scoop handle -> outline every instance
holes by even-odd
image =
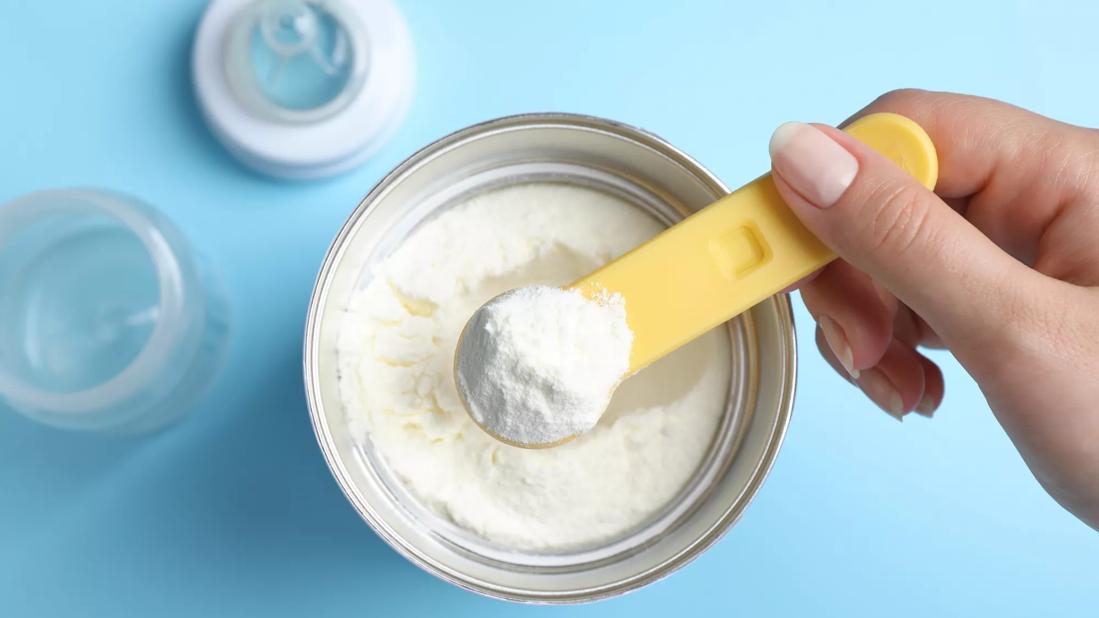
[[[769,173],[699,211],[625,255],[571,285],[591,296],[606,292],[623,295],[628,323],[635,336],[630,360],[631,374],[787,287],[833,260],[836,256],[799,222],[780,196]],[[938,163],[934,145],[922,128],[910,119],[895,114],[881,113],[861,117],[844,130],[881,154],[932,189],[938,176]]]

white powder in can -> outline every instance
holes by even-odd
[[[617,294],[591,300],[575,290],[544,286],[521,287],[494,298],[475,313],[464,330],[457,352],[457,378],[459,391],[474,419],[493,435],[516,445],[549,446],[593,429],[609,403],[613,391],[628,369],[633,335],[627,324],[624,300]]]
[[[513,289],[531,285],[564,286],[658,234],[664,227],[645,213],[613,195],[583,187],[536,182],[487,191],[424,222],[369,274],[369,279],[350,299],[338,342],[341,396],[352,435],[371,450],[413,497],[435,514],[499,546],[549,552],[596,545],[623,537],[661,511],[691,479],[705,455],[724,412],[731,371],[728,333],[721,329],[711,331],[624,381],[614,392],[608,409],[593,429],[560,446],[543,449],[518,448],[498,441],[477,426],[460,401],[454,378],[454,358],[460,332],[477,309],[492,298]]]

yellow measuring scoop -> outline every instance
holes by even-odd
[[[593,298],[604,293],[619,294],[624,298],[628,324],[634,336],[630,360],[631,375],[716,326],[736,316],[829,263],[836,256],[802,225],[780,196],[769,173],[712,204],[570,286]],[[935,148],[927,134],[914,121],[896,114],[880,113],[859,118],[844,130],[902,168],[929,189],[937,182],[938,164]]]
[[[770,175],[765,175],[701,210],[623,256],[569,286],[596,300],[609,293],[621,295],[625,302],[626,320],[634,335],[626,378],[718,325],[734,317],[827,264],[836,256],[804,227],[781,198]],[[915,122],[895,114],[872,114],[855,121],[844,130],[886,157],[931,189],[937,181],[938,163],[935,148],[926,133]],[[484,410],[475,414],[469,405],[461,359],[469,323],[460,338],[455,359],[455,379],[459,395],[474,421],[490,434],[507,443],[528,448],[550,447],[574,438],[563,430],[534,444],[530,438],[503,435],[484,423]],[[505,410],[529,422],[541,422],[540,412],[520,408]],[[476,351],[469,357],[477,363]],[[483,368],[474,365],[473,374]]]

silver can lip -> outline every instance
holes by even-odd
[[[728,192],[726,186],[693,158],[650,132],[622,123],[591,116],[562,113],[531,113],[497,118],[459,130],[420,149],[381,179],[361,201],[338,232],[321,265],[309,305],[304,343],[304,374],[311,421],[322,453],[341,490],[364,520],[390,546],[407,559],[438,578],[481,595],[526,603],[568,603],[587,602],[622,594],[659,580],[688,563],[721,538],[736,522],[767,477],[783,441],[791,414],[795,389],[796,343],[789,297],[775,296],[748,312],[760,314],[753,329],[766,328],[768,349],[757,349],[749,370],[756,379],[747,397],[753,402],[744,428],[738,429],[730,461],[719,470],[723,484],[736,463],[742,482],[720,490],[721,500],[707,509],[719,513],[703,523],[695,534],[655,563],[631,571],[614,580],[550,591],[507,585],[456,567],[416,543],[389,523],[379,511],[392,505],[373,504],[354,483],[349,465],[354,463],[333,435],[331,421],[336,411],[325,411],[325,395],[320,374],[322,346],[332,341],[321,331],[335,272],[349,248],[349,242],[362,222],[404,180],[451,151],[496,134],[529,129],[560,129],[598,134],[624,140],[678,168],[698,185],[696,192],[707,192],[711,201]],[[746,441],[756,447],[753,460],[735,461]],[[758,424],[754,412],[761,406],[764,413]],[[651,546],[640,546],[634,553],[644,554]],[[696,517],[694,509],[683,518]],[[708,493],[704,500],[717,500]],[[759,340],[754,329],[753,341]]]

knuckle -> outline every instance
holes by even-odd
[[[927,91],[914,88],[903,88],[891,90],[885,93],[876,98],[867,108],[874,111],[888,111],[900,113],[913,108],[931,94]]]
[[[1073,198],[1086,197],[1090,203],[1099,191],[1099,129],[1086,129],[1095,133],[1080,132],[1074,135],[1076,139],[1067,144],[1061,144],[1061,148],[1066,152],[1065,177],[1063,186],[1069,198],[1064,201],[1072,201]]]
[[[931,207],[922,188],[907,184],[896,186],[882,186],[875,189],[867,201],[875,206],[866,222],[865,234],[868,239],[868,249],[872,254],[879,255],[885,254],[894,257],[908,252],[916,242],[930,235]]]

